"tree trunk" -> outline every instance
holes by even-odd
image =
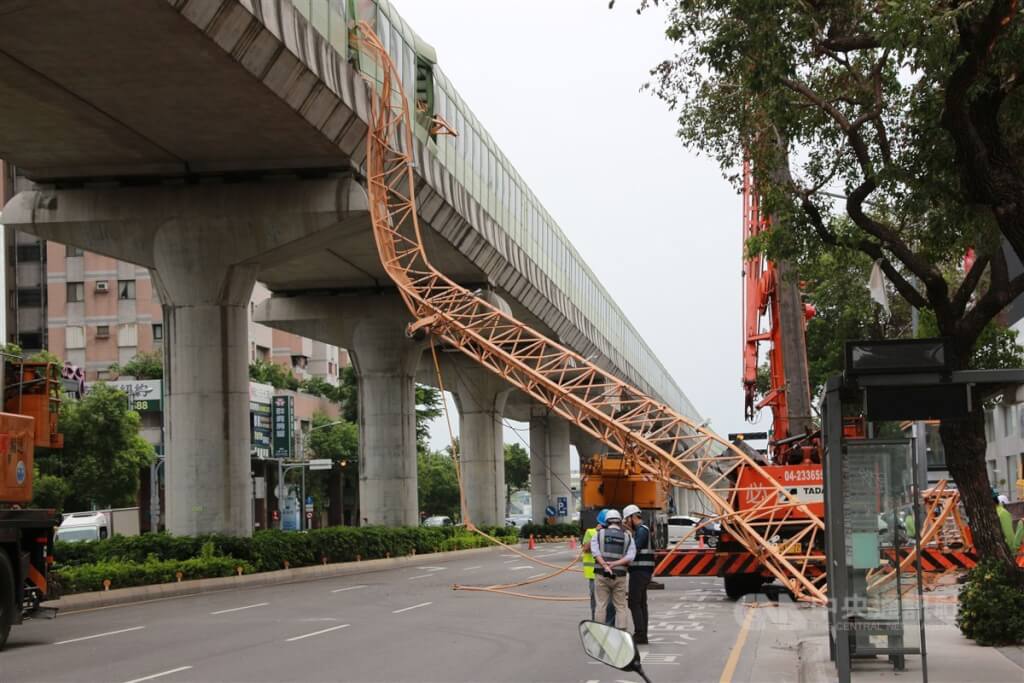
[[[958,419],[944,419],[940,426],[940,435],[944,450],[947,467],[957,486],[970,523],[970,528],[976,550],[982,559],[996,559],[1007,565],[1011,576],[1016,574],[1018,583],[1024,583],[1024,572],[1017,572],[1014,560],[1001,532],[985,464],[986,443],[984,425],[984,409],[978,406],[965,417]]]

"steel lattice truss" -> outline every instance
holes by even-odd
[[[390,57],[369,25],[359,22],[359,50],[377,63],[376,74],[381,80],[371,84],[371,117],[368,134],[366,170],[372,227],[382,264],[414,317],[409,334],[429,334],[472,358],[552,411],[624,455],[630,470],[646,472],[672,485],[701,491],[715,508],[724,528],[755,556],[802,601],[826,603],[824,573],[808,574],[809,565],[823,566],[823,522],[749,456],[725,440],[608,373],[586,359],[537,332],[445,277],[431,265],[424,251],[416,209],[409,107]],[[737,485],[744,469],[755,469],[760,483],[743,490]],[[740,499],[749,501],[740,511]],[[777,540],[785,528],[785,541]]]

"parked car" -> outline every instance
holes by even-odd
[[[432,516],[426,518],[423,522],[423,526],[430,527],[442,527],[453,526],[453,522],[451,518],[447,516]]]
[[[531,519],[529,514],[510,514],[505,518],[506,526],[520,528],[525,525],[531,523]]]
[[[671,516],[668,521],[668,547],[672,547],[688,534],[690,534],[688,541],[696,543],[703,537],[706,546],[713,548],[717,546],[719,537],[721,533],[721,524],[717,522],[709,522],[699,529],[695,534],[691,533],[692,528],[702,523],[701,519],[690,516]]]

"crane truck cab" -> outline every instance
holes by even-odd
[[[105,513],[96,511],[89,512],[77,512],[66,515],[57,530],[55,538],[56,541],[73,542],[100,540],[106,539],[111,535],[109,519]]]

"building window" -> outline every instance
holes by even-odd
[[[16,257],[18,262],[37,262],[41,260],[41,247],[39,243],[32,244],[26,244],[18,245],[16,249]]]
[[[20,333],[18,336],[18,343],[22,348],[24,350],[37,350],[43,348],[43,338],[41,333]]]
[[[136,284],[135,280],[118,280],[118,298],[121,300],[134,300],[136,297]]]
[[[84,249],[77,247],[68,245],[66,249],[66,256],[69,258],[76,257],[80,257],[84,256]]]
[[[152,324],[152,336],[154,341],[158,341],[163,340],[163,328],[162,324]]]
[[[96,337],[102,339],[109,338],[110,334],[110,330],[109,325],[98,325],[96,329]]]
[[[84,283],[80,282],[67,282],[67,302],[82,302],[84,299]]]
[[[40,307],[42,304],[42,292],[40,288],[19,288],[17,291],[17,302],[19,307]]]
[[[81,349],[85,348],[85,332],[83,326],[69,326],[65,328],[65,347],[68,349]]]
[[[134,347],[138,345],[138,328],[136,323],[126,323],[118,326],[118,347]]]

